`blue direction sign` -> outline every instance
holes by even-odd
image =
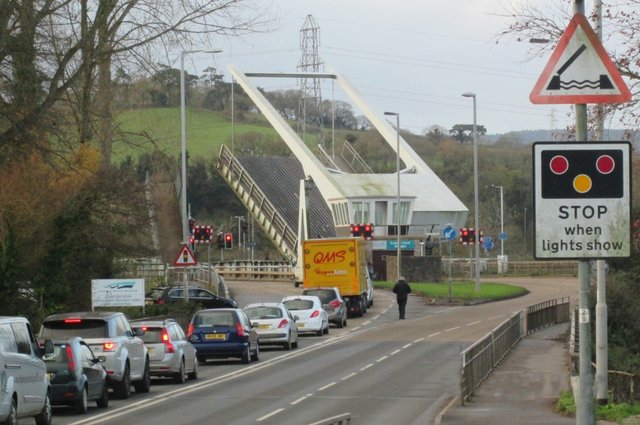
[[[493,249],[494,245],[493,238],[488,236],[484,236],[482,239],[482,242],[484,247],[486,251],[490,251]]]
[[[507,239],[507,234],[505,232],[501,232],[500,234],[499,232],[499,240],[501,240],[502,241]]]
[[[442,234],[443,238],[449,241],[453,240],[457,235],[456,229],[450,226],[447,226],[443,229]]]

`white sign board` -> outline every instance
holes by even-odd
[[[533,144],[533,152],[535,232],[535,245],[534,256],[538,259],[584,259],[626,257],[630,256],[631,246],[630,144],[626,142],[613,142],[609,143],[591,142],[558,143],[550,142],[539,142]]]
[[[91,281],[92,289],[92,307],[110,307],[133,306],[145,306],[145,283],[144,279],[95,279]]]

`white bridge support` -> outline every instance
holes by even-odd
[[[400,210],[400,225],[408,226],[406,235],[402,235],[403,239],[424,239],[430,234],[446,225],[463,227],[469,210],[464,205],[408,144],[405,140],[400,137],[399,152],[396,152],[397,134],[393,126],[369,106],[347,79],[337,72],[323,73],[244,73],[229,64],[229,71],[282,138],[292,152],[302,165],[305,175],[312,179],[332,212],[338,234],[347,235],[350,223],[374,222],[376,237],[383,237],[397,224],[395,211]],[[257,88],[251,79],[256,77],[273,78],[327,78],[335,80],[380,133],[389,146],[405,164],[405,169],[401,170],[400,208],[396,208],[397,198],[397,173],[357,173],[339,172],[325,167]]]

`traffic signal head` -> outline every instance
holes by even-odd
[[[219,233],[217,236],[217,242],[218,248],[222,249],[225,248],[225,242],[224,235],[223,233]]]
[[[233,247],[233,235],[230,233],[225,233],[224,236],[224,245],[225,249],[232,249]]]
[[[471,228],[461,228],[460,231],[460,237],[459,239],[461,243],[465,245],[468,244],[474,244],[476,241],[476,233],[475,229]]]
[[[195,229],[195,219],[191,218],[190,217],[188,221],[189,229],[189,233],[192,234],[194,233]]]
[[[351,232],[352,236],[357,237],[363,236],[362,235],[362,226],[359,224],[352,224],[351,227]]]
[[[367,238],[368,240],[372,238],[373,230],[373,225],[371,224],[366,224],[364,225],[363,226],[363,234],[366,240]]]

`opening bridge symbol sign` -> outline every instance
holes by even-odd
[[[630,101],[631,95],[618,70],[612,62],[594,31],[583,14],[576,14],[563,34],[548,63],[529,96],[532,103],[546,104],[620,103]]]

